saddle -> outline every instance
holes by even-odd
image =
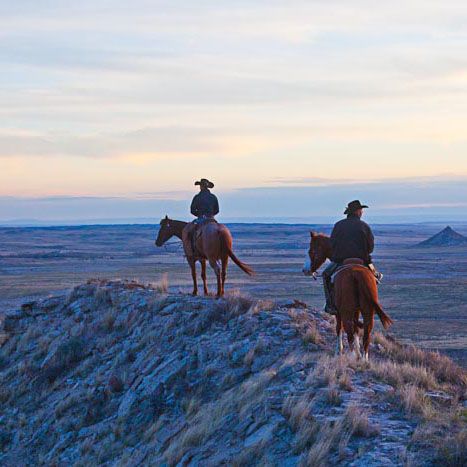
[[[334,272],[331,277],[331,283],[334,284],[335,278],[338,274],[344,270],[348,269],[355,266],[359,266],[370,271],[375,277],[378,284],[380,283],[383,277],[383,274],[377,271],[371,262],[368,266],[361,258],[349,258],[344,260],[342,264],[338,266],[338,267]]]
[[[208,217],[197,219],[197,221],[194,221],[193,224],[194,227],[191,233],[191,244],[193,253],[195,257],[200,258],[206,258],[196,247],[197,242],[202,236],[202,231],[203,231],[202,227],[210,223],[217,223],[216,219]]]

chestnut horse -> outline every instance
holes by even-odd
[[[344,267],[336,272],[334,279],[335,303],[338,311],[336,317],[336,332],[337,336],[336,353],[341,354],[343,349],[342,334],[342,327],[346,331],[350,349],[357,354],[357,358],[361,358],[358,332],[357,328],[362,325],[358,322],[359,313],[363,315],[363,326],[364,332],[363,339],[364,357],[367,362],[371,332],[374,325],[374,314],[377,313],[385,329],[391,325],[392,321],[389,316],[385,314],[378,301],[378,293],[376,279],[373,274],[363,263],[361,259],[349,259],[344,262]],[[307,275],[312,275],[316,280],[316,272],[327,259],[332,257],[332,250],[331,239],[327,235],[310,232],[311,237],[308,254],[303,271]]]
[[[217,281],[217,297],[223,297],[229,256],[242,271],[251,276],[255,273],[252,268],[238,259],[232,251],[232,237],[230,231],[225,225],[212,222],[207,223],[200,226],[201,234],[196,240],[196,250],[200,253],[200,257],[193,255],[186,238],[186,228],[189,224],[186,222],[169,219],[167,215],[165,218],[160,221],[160,229],[155,244],[160,247],[174,235],[185,242],[183,244],[186,257],[191,269],[194,288],[193,289],[193,296],[198,294],[196,267],[196,261],[201,262],[201,275],[203,282],[204,295],[208,295],[208,291],[206,277],[206,262],[208,260],[216,275]]]

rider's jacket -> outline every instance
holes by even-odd
[[[374,248],[374,237],[370,227],[356,215],[350,215],[346,218],[336,223],[331,234],[331,238],[333,253],[332,262],[341,263],[346,259],[351,258],[360,258],[367,264],[371,263],[371,254]]]
[[[217,197],[213,194],[207,189],[203,189],[196,195],[194,197],[192,201],[190,210],[191,214],[199,218],[202,217],[213,217],[219,213],[219,206],[218,202]]]

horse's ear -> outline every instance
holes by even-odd
[[[310,232],[310,237],[312,238],[316,235],[315,232],[311,231]]]
[[[168,220],[169,219],[167,214],[166,213],[165,220]]]

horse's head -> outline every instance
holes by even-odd
[[[316,280],[316,272],[326,260],[326,259],[330,257],[332,252],[330,238],[322,234],[311,231],[310,234],[310,244],[303,269],[303,273],[308,276],[313,276]]]
[[[172,224],[172,220],[168,218],[167,214],[160,222],[160,227],[156,241],[155,240],[155,245],[159,247],[163,246],[165,242],[167,242],[174,234],[174,230]]]

